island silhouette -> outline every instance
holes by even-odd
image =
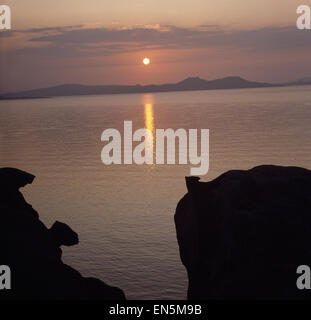
[[[276,84],[261,82],[250,81],[238,76],[231,76],[213,80],[207,80],[197,77],[190,77],[176,83],[141,85],[93,85],[67,84],[44,88],[17,92],[6,93],[0,94],[0,99],[19,99],[42,98],[61,96],[99,95],[110,94],[148,93],[163,92],[185,91],[204,90],[236,89],[249,88],[254,88],[277,87],[284,86],[307,85],[311,84],[311,78],[306,78],[291,82]]]

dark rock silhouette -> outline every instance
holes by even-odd
[[[310,290],[297,290],[296,283],[298,276],[296,272],[299,265],[311,265],[311,170],[295,167],[267,166],[259,166],[247,171],[229,171],[210,182],[199,182],[199,178],[193,177],[186,178],[188,192],[178,204],[176,209],[175,220],[181,259],[187,270],[189,280],[188,299],[311,299]]]
[[[67,225],[58,221],[56,221],[49,230],[51,234],[51,238],[55,241],[56,246],[60,247],[61,245],[70,246],[78,244],[79,242],[78,236],[76,232],[75,232]]]
[[[126,299],[121,289],[109,286],[99,279],[82,277],[79,272],[62,262],[60,245],[72,246],[78,243],[78,235],[67,225],[56,221],[49,230],[39,219],[39,215],[25,200],[19,188],[33,182],[35,176],[21,170],[10,168],[0,168],[0,217],[1,221],[0,242],[0,265],[8,265],[11,270],[11,290],[0,290],[0,299],[105,299],[114,300]]]

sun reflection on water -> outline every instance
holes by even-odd
[[[145,129],[148,129],[152,134],[147,136],[146,141],[146,151],[152,152],[154,156],[154,147],[153,149],[154,144],[154,140],[153,138],[155,133],[154,122],[154,107],[153,96],[148,94],[147,95],[143,95],[144,115],[144,121]]]

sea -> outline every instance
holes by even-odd
[[[183,165],[178,164],[106,165],[101,161],[101,152],[106,142],[101,141],[102,131],[111,128],[119,130],[122,139],[124,121],[132,121],[133,129],[146,128],[153,132],[157,129],[209,129],[210,137],[209,171],[201,177],[201,181],[210,181],[226,171],[234,169],[249,169],[260,164],[272,164],[288,166],[299,166],[311,169],[311,85],[252,89],[171,92],[166,93],[74,96],[34,99],[0,100],[0,167],[17,167],[37,176],[32,184],[21,189],[27,201],[39,212],[41,220],[49,227],[57,220],[69,224],[79,235],[80,243],[72,247],[63,247],[63,261],[75,268],[85,276],[97,277],[109,284],[123,289],[128,299],[185,299],[187,294],[187,273],[180,260],[174,221],[175,206],[186,192],[185,177],[190,175],[191,164]]]

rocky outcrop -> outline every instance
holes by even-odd
[[[296,269],[300,265],[311,265],[311,171],[297,167],[259,166],[247,171],[230,171],[223,174],[211,182],[200,182],[198,178],[192,177],[186,178],[188,192],[178,204],[176,209],[175,220],[181,259],[187,270],[189,280],[188,299],[310,299],[310,290],[298,290],[296,285],[297,277]]]
[[[1,168],[0,173],[0,265],[8,265],[11,270],[11,290],[0,290],[0,299],[108,299],[124,300],[125,296],[121,289],[109,286],[99,279],[82,277],[79,272],[62,262],[61,257],[62,253],[60,246],[64,245],[69,246],[79,243],[78,235],[66,224],[56,221],[49,230],[39,219],[39,214],[25,200],[19,189],[24,186],[33,182],[34,176],[23,171],[11,168]]]

